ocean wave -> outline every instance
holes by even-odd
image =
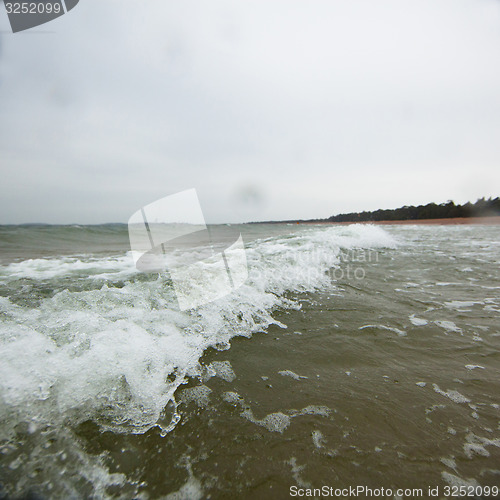
[[[20,305],[6,296],[0,298],[0,338],[1,345],[0,386],[2,401],[0,417],[6,424],[1,430],[4,438],[13,431],[18,422],[28,422],[36,426],[62,423],[74,425],[92,419],[103,428],[115,432],[142,433],[156,425],[168,432],[179,420],[175,412],[175,390],[190,377],[201,376],[200,359],[206,348],[227,349],[232,338],[265,331],[272,323],[284,327],[272,314],[279,308],[301,308],[298,294],[335,286],[327,270],[340,266],[342,250],[357,249],[395,248],[396,242],[385,230],[374,226],[360,226],[313,228],[293,234],[255,240],[247,245],[246,254],[249,267],[249,276],[246,283],[229,295],[189,311],[181,312],[178,307],[172,283],[167,274],[143,275],[136,271],[129,255],[110,257],[85,256],[27,260],[2,266],[0,276],[8,288],[23,280],[50,282],[54,287],[54,293],[29,305]],[[73,277],[85,280],[104,280],[98,287],[58,290],[55,284]],[[120,279],[120,286],[115,286],[114,279]]]

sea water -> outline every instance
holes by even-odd
[[[249,276],[244,285],[219,300],[181,312],[169,272],[141,273],[134,267],[125,224],[93,226],[0,226],[0,498],[284,498],[288,498],[291,486],[302,488],[365,486],[373,488],[424,488],[449,485],[489,486],[500,485],[500,230],[497,226],[245,225],[231,227],[244,235]]]

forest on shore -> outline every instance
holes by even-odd
[[[297,223],[301,222],[308,223],[339,222],[363,222],[396,221],[434,219],[462,218],[477,217],[500,216],[500,197],[492,198],[483,198],[478,199],[475,203],[466,202],[462,205],[456,204],[451,200],[445,203],[438,204],[434,203],[429,203],[425,205],[413,206],[405,206],[394,209],[380,209],[373,211],[354,212],[335,215],[325,219],[292,220],[272,221],[251,222],[250,224],[259,223]]]
[[[351,213],[334,215],[325,220],[332,222],[355,222],[378,221],[391,221],[408,220],[431,219],[460,218],[477,217],[500,215],[500,197],[484,199],[484,197],[479,199],[473,204],[468,202],[462,205],[456,204],[451,200],[446,203],[439,204],[431,203],[426,205],[412,206],[405,206],[395,209],[381,209],[374,211],[353,212]]]

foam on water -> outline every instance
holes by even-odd
[[[43,450],[47,443],[47,429],[64,429],[64,441],[60,432],[60,449],[75,449],[70,474],[85,473],[96,497],[103,497],[107,486],[119,484],[121,488],[131,487],[130,498],[138,494],[122,475],[109,473],[100,457],[90,459],[78,446],[73,430],[90,419],[103,430],[119,433],[143,433],[157,425],[162,436],[174,428],[180,418],[177,408],[179,403],[208,407],[212,394],[205,385],[177,391],[190,377],[209,378],[216,375],[226,382],[234,381],[235,375],[229,362],[214,362],[208,367],[201,366],[200,360],[205,350],[211,347],[221,350],[229,348],[232,337],[264,332],[271,324],[286,327],[272,317],[276,309],[299,309],[298,294],[321,289],[333,289],[335,285],[327,271],[340,265],[340,252],[346,249],[395,247],[395,240],[380,228],[367,226],[309,228],[295,234],[253,241],[246,250],[250,276],[242,287],[216,301],[185,312],[179,310],[172,282],[167,274],[142,274],[137,271],[129,254],[111,256],[83,255],[31,259],[0,266],[0,282],[3,288],[0,298],[0,441],[5,443],[22,439],[22,445],[32,450]],[[277,410],[257,420],[237,394],[228,392],[224,397],[228,402],[241,406],[241,416],[272,432],[284,433],[294,416],[327,412],[318,406],[292,416]],[[17,470],[38,470],[41,466],[38,456],[10,459],[11,484],[18,484],[20,496],[27,482],[15,477]],[[59,496],[78,497],[65,484],[56,462],[47,461],[42,466],[48,486],[57,485]],[[174,498],[200,496],[200,485],[192,477]],[[24,438],[19,437],[19,428],[27,428]],[[68,478],[67,485],[76,484],[75,478]]]
[[[466,441],[464,445],[464,452],[466,456],[470,459],[475,455],[490,457],[490,452],[486,448],[486,446],[494,446],[500,448],[500,439],[490,439],[478,436],[470,432],[466,437]]]
[[[475,301],[449,301],[451,302],[446,302],[444,303],[445,307],[452,309],[455,309],[461,311],[469,309],[475,305],[478,304],[478,305],[483,304],[483,302]]]
[[[291,460],[284,462],[291,466],[292,476],[296,484],[304,488],[311,488],[311,484],[303,479],[301,476],[302,471],[306,468],[306,465],[298,466],[296,457],[291,457]]]
[[[310,405],[306,407],[297,412],[293,412],[293,416],[310,415],[318,415],[324,417],[329,417],[332,411],[329,407],[321,405]]]
[[[243,401],[241,397],[238,393],[230,391],[223,393],[222,398],[225,401],[231,404],[239,405]]]
[[[414,239],[395,252],[382,250],[363,282],[336,279],[333,270],[345,269],[347,249],[393,247],[394,243],[381,227],[299,227],[295,234],[247,242],[249,277],[243,287],[211,304],[181,313],[169,275],[139,274],[124,253],[114,256],[83,255],[19,261],[0,267],[0,359],[0,450],[3,454],[10,496],[23,498],[32,484],[43,486],[33,493],[56,498],[75,498],[84,493],[100,499],[120,491],[126,498],[157,497],[160,485],[170,485],[163,493],[174,491],[171,498],[196,498],[216,494],[217,467],[233,489],[252,482],[251,476],[261,464],[237,463],[243,475],[233,475],[232,459],[204,458],[213,445],[212,432],[221,429],[221,448],[231,445],[233,436],[243,436],[239,453],[246,458],[246,437],[262,436],[260,451],[272,443],[279,445],[281,461],[297,456],[291,447],[301,447],[300,464],[311,462],[304,453],[312,452],[319,479],[328,456],[345,456],[346,471],[356,477],[360,462],[378,472],[378,460],[391,465],[394,440],[384,430],[387,405],[398,408],[393,427],[406,431],[408,407],[422,410],[421,420],[437,426],[415,448],[399,448],[401,473],[434,471],[438,457],[445,456],[439,468],[467,479],[476,474],[468,464],[496,458],[497,410],[494,388],[497,335],[494,313],[483,310],[483,304],[498,308],[493,268],[473,263],[475,256],[447,264],[446,258],[461,242],[450,229],[432,229],[431,237],[421,237],[426,228],[406,232]],[[131,474],[109,443],[128,445],[141,459],[162,449],[170,472],[175,476],[184,452],[196,462],[196,478],[181,473],[172,483],[137,469]],[[232,353],[209,351],[229,349],[235,336],[265,332],[270,324],[282,325],[275,318],[289,324],[289,336],[282,337],[274,327],[270,337],[241,342]],[[475,268],[475,284],[459,269],[470,264]],[[374,404],[375,412],[358,412],[364,400]],[[420,465],[415,470],[403,453],[417,457]],[[450,248],[436,261],[435,246],[444,249]],[[253,235],[274,232],[258,225]],[[154,428],[145,437],[127,436]],[[404,228],[387,228],[393,234],[404,234]],[[182,426],[166,437],[181,417]],[[97,434],[104,429],[125,435]],[[455,472],[451,461],[455,456],[460,467]],[[285,311],[303,305],[304,312]],[[406,293],[392,294],[397,285]],[[482,343],[473,342],[479,334],[485,339]]]
[[[441,462],[448,467],[454,470],[456,470],[456,463],[453,457],[449,458],[444,457],[440,459]]]
[[[469,403],[471,399],[469,399],[457,391],[456,390],[452,390],[444,391],[440,389],[438,385],[434,383],[433,386],[435,392],[442,395],[447,397],[454,402],[459,404],[464,403]]]
[[[314,445],[317,449],[320,449],[324,447],[326,443],[326,441],[322,433],[318,430],[314,430],[313,432],[312,430],[312,438]]]
[[[179,312],[169,277],[161,275],[146,277],[137,273],[129,256],[105,257],[68,257],[29,260],[0,267],[0,279],[11,284],[27,278],[32,284],[52,286],[55,291],[30,307],[20,306],[5,297],[0,298],[2,361],[0,368],[0,387],[3,403],[0,416],[6,422],[32,421],[54,423],[68,419],[73,425],[91,418],[104,428],[118,432],[143,432],[153,426],[185,377],[200,375],[199,359],[206,348],[227,346],[234,335],[249,336],[275,322],[271,313],[277,308],[296,308],[300,305],[284,296],[294,292],[303,292],[333,286],[327,270],[338,265],[341,249],[394,247],[396,241],[381,228],[368,226],[353,226],[344,228],[316,228],[293,235],[253,242],[247,250],[250,275],[246,283],[228,296],[190,311]],[[113,277],[123,280],[117,288],[111,280],[91,289],[57,291],[63,277],[95,280],[96,276],[102,279]],[[212,367],[219,376],[229,381],[235,376],[230,367],[220,364]]]
[[[446,320],[437,320],[439,321],[435,321],[435,323],[446,331],[451,332],[457,333],[461,333],[462,331],[454,322]]]
[[[169,494],[163,500],[201,500],[203,497],[203,490],[200,481],[193,477],[190,477],[186,483],[177,491]]]
[[[213,375],[219,377],[227,382],[231,382],[237,377],[229,361],[214,361],[209,365],[208,370],[213,372]]]
[[[251,422],[265,428],[271,432],[276,432],[283,433],[291,423],[291,417],[281,412],[277,412],[266,415],[263,419],[257,419],[253,414],[251,409],[247,409],[242,412],[242,416],[247,419]]]
[[[316,415],[327,418],[331,413],[331,409],[325,406],[314,405],[310,405],[300,410],[289,409],[289,410],[273,412],[260,419],[256,417],[250,405],[236,392],[229,391],[222,394],[222,399],[228,403],[241,408],[240,416],[255,424],[263,427],[272,432],[277,432],[282,434],[289,426],[292,418],[311,415]]]
[[[378,329],[390,331],[391,331],[398,334],[397,335],[402,337],[406,336],[406,332],[394,327],[390,327],[385,325],[367,324],[369,325],[364,325],[358,328],[359,330],[372,329]]]
[[[95,278],[127,277],[137,273],[130,253],[125,255],[112,257],[103,257],[99,258],[94,256],[65,257],[38,259],[30,259],[19,262],[15,262],[5,266],[0,266],[0,278],[3,282],[10,281],[21,278],[26,278],[38,280],[45,279],[51,279],[59,277],[76,277],[80,275],[87,277],[93,276]]]
[[[409,318],[411,323],[415,326],[424,326],[428,324],[428,321],[424,319],[416,317],[412,314]]]
[[[188,473],[188,478],[186,482],[180,489],[165,496],[160,498],[160,500],[200,500],[204,497],[203,492],[202,484],[194,475],[192,471],[192,467],[190,462],[188,458],[186,458],[186,469]]]
[[[479,486],[479,483],[475,479],[471,478],[467,479],[463,479],[457,476],[447,472],[443,471],[441,474],[443,480],[447,482],[450,486],[455,487],[466,487],[466,488],[470,486],[475,487]]]
[[[296,380],[305,379],[309,378],[308,377],[299,375],[294,372],[290,370],[282,370],[278,372],[278,373],[283,376],[287,376],[292,378]]]
[[[210,395],[212,391],[210,388],[204,385],[194,387],[185,389],[181,392],[180,401],[185,403],[194,402],[200,407],[204,408],[208,406],[209,404]]]

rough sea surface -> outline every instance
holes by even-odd
[[[500,485],[500,228],[496,226],[244,225],[231,228],[242,232],[250,274],[244,285],[218,301],[180,312],[169,273],[141,273],[134,268],[125,225],[79,226],[0,226],[0,498],[74,499],[85,498],[197,499],[206,498],[289,498],[290,486],[305,488],[364,486],[375,488],[414,488]]]

